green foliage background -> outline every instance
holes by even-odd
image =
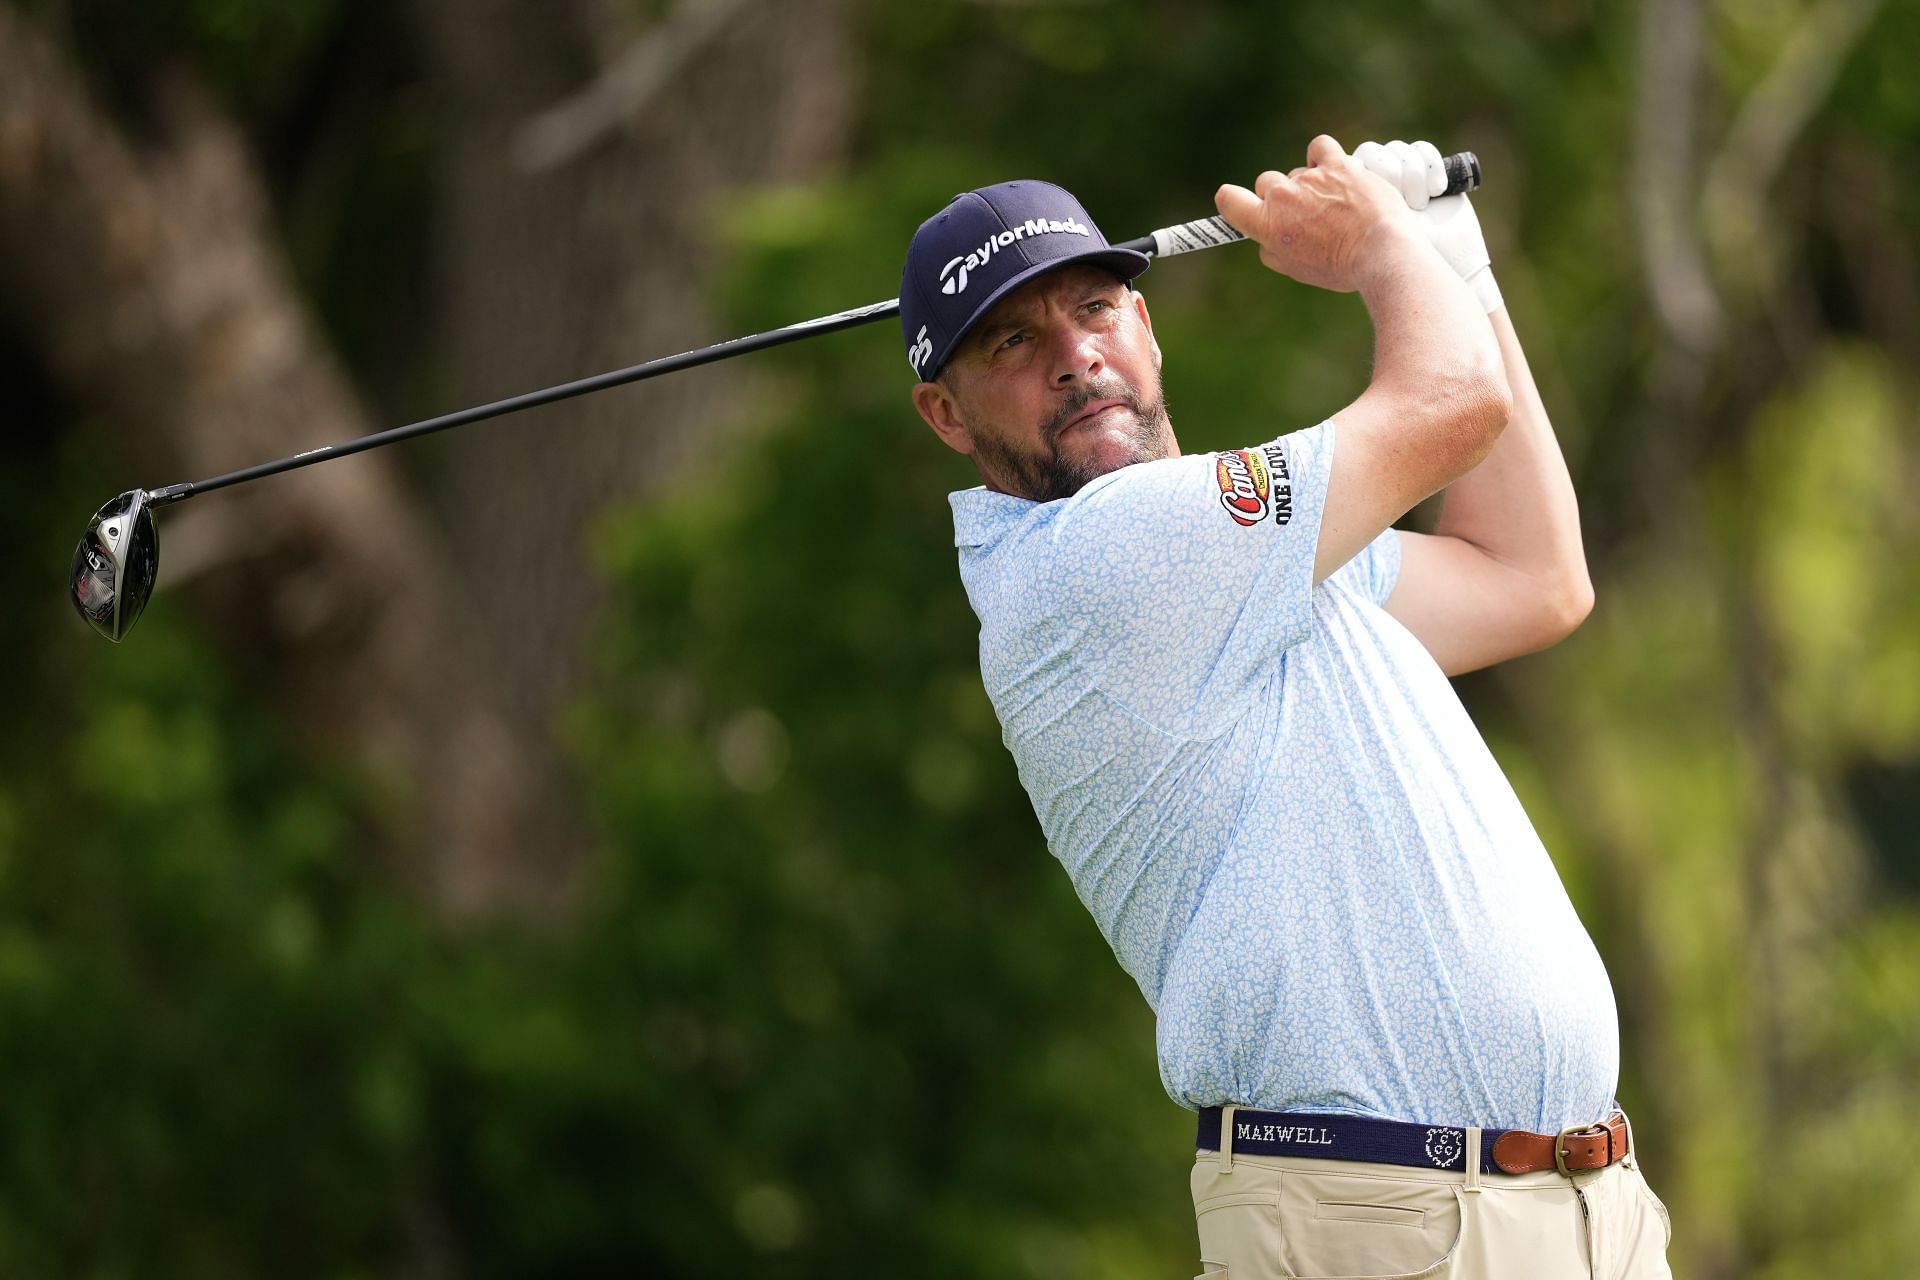
[[[14,400],[0,518],[0,692],[0,1273],[28,1276],[372,1276],[429,1256],[470,1274],[1141,1276],[1192,1270],[1185,1117],[1157,1088],[1150,1017],[1047,854],[980,689],[943,494],[972,480],[917,427],[893,332],[841,335],[761,358],[758,419],[742,444],[713,451],[665,499],[614,515],[587,549],[617,586],[592,696],[559,730],[590,783],[602,842],[587,914],[573,929],[445,930],[356,851],[385,794],[368,779],[318,764],[218,668],[188,615],[163,595],[129,646],[94,645],[56,599],[78,518],[115,486],[92,457],[113,424],[76,420],[2,339],[0,377]],[[1920,1172],[1905,1128],[1920,1102],[1920,525],[1912,315],[1864,298],[1835,209],[1853,200],[1894,245],[1920,231],[1916,13],[1888,5],[1844,65],[1774,198],[1794,256],[1756,268],[1736,228],[1708,228],[1733,332],[1684,419],[1673,417],[1630,214],[1637,10],[1625,4],[1257,6],[1114,3],[866,5],[857,9],[868,79],[855,164],[835,181],[751,193],[710,214],[733,263],[720,287],[731,326],[752,331],[891,294],[909,230],[955,190],[1025,173],[1070,185],[1116,237],[1206,211],[1216,183],[1291,164],[1310,134],[1430,136],[1481,152],[1496,263],[1581,486],[1600,606],[1572,641],[1462,689],[1528,803],[1614,973],[1626,1026],[1622,1091],[1675,1220],[1679,1274],[1905,1277],[1920,1246]],[[1357,303],[1294,288],[1229,250],[1160,266],[1145,278],[1185,447],[1239,445],[1318,420],[1363,384],[1369,336]],[[282,218],[318,307],[365,378],[398,378],[378,297],[408,282],[391,255],[423,195],[410,165],[433,131],[403,116]],[[266,8],[199,0],[97,37],[95,67],[168,59],[197,69],[270,153],[329,33],[374,19],[354,0]],[[1711,10],[1712,82],[1728,104],[1765,74],[1815,8],[1786,3]],[[1782,276],[1814,304],[1785,341]],[[1834,196],[1864,170],[1885,182]]]

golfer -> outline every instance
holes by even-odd
[[[983,485],[951,495],[961,575],[979,621],[982,676],[1050,847],[1156,1014],[1159,1069],[1169,1096],[1199,1114],[1193,1188],[1203,1273],[1243,1280],[1277,1277],[1665,1277],[1668,1228],[1615,1103],[1619,1030],[1609,980],[1539,838],[1446,678],[1556,643],[1591,607],[1574,492],[1464,196],[1445,197],[1442,158],[1429,144],[1364,144],[1353,156],[1322,135],[1301,168],[1218,190],[1221,216],[1257,243],[1265,266],[1308,285],[1361,295],[1376,333],[1372,378],[1354,403],[1303,431],[1256,419],[1230,424],[1248,446],[1206,456],[1181,455],[1161,387],[1162,351],[1134,280],[1149,259],[1111,246],[1073,196],[1045,182],[1015,181],[960,195],[918,229],[908,252],[900,299],[917,411],[944,443],[973,459]],[[1392,523],[1442,488],[1447,498],[1433,534],[1396,531]],[[1269,378],[1261,351],[1246,350],[1247,377]]]

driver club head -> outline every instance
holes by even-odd
[[[79,614],[100,634],[117,643],[132,628],[146,606],[156,580],[158,556],[157,530],[147,491],[134,488],[104,504],[93,517],[73,556],[69,580],[70,596]]]

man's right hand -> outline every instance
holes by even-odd
[[[1274,270],[1307,284],[1343,293],[1365,288],[1382,255],[1380,246],[1426,240],[1401,193],[1346,153],[1335,139],[1320,134],[1308,145],[1306,166],[1285,174],[1270,170],[1259,175],[1252,190],[1226,183],[1216,192],[1216,205],[1225,221],[1260,245],[1262,262]]]

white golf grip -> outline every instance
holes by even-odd
[[[1153,231],[1151,235],[1116,247],[1144,250],[1149,240],[1153,246],[1153,256],[1159,258],[1232,243],[1246,238],[1217,215]],[[1481,172],[1478,158],[1471,152],[1460,152],[1441,158],[1446,180],[1444,189],[1435,195],[1452,195],[1473,191],[1481,185]]]
[[[1231,227],[1220,216],[1213,216],[1153,231],[1151,238],[1155,246],[1154,256],[1158,258],[1204,249],[1245,239],[1241,233]]]

